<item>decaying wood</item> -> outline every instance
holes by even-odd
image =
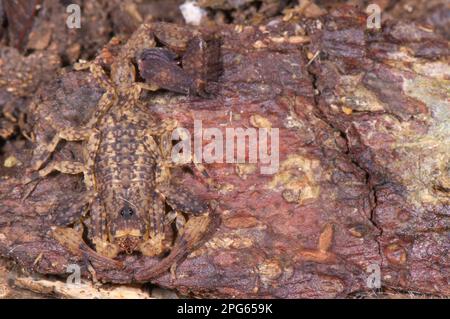
[[[39,279],[31,277],[19,277],[14,279],[14,285],[20,288],[29,290],[41,294],[60,298],[73,299],[151,299],[149,293],[143,291],[142,289],[138,288],[123,286],[117,286],[109,288],[95,286],[91,281],[84,281],[78,285],[70,284],[60,280],[51,280],[43,278]]]

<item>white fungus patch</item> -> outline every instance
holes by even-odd
[[[198,25],[200,25],[202,18],[206,15],[206,11],[198,6],[196,2],[197,1],[190,1],[188,0],[183,4],[179,7],[182,14],[187,24]]]

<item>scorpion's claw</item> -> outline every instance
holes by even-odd
[[[107,257],[101,255],[89,247],[84,241],[82,237],[82,233],[75,230],[71,228],[65,227],[58,227],[54,226],[56,227],[52,227],[52,236],[62,245],[72,253],[76,255],[86,255],[90,261],[93,261],[108,267],[117,268],[121,269],[124,265],[120,262]]]

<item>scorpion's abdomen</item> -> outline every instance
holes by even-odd
[[[145,145],[140,129],[131,123],[125,122],[119,122],[109,126],[102,131],[101,141],[95,162],[95,173],[97,185],[100,190],[113,186],[118,190],[122,189],[124,192],[131,187],[136,188],[142,188],[142,192],[147,193],[146,189],[153,189],[155,164],[154,157],[149,152]]]

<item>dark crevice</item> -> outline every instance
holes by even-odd
[[[375,211],[378,205],[377,186],[372,183],[370,172],[366,169],[355,159],[351,155],[349,139],[346,132],[340,129],[335,125],[327,120],[326,115],[322,111],[319,106],[319,101],[321,93],[318,84],[318,78],[316,74],[309,68],[318,62],[314,61],[311,66],[307,66],[307,71],[310,77],[314,92],[314,99],[315,115],[332,129],[340,134],[341,137],[345,140],[346,144],[346,150],[344,153],[352,163],[362,171],[363,171],[365,175],[364,182],[369,189],[369,201],[371,206],[370,211],[369,220],[372,226],[378,230],[379,234],[375,238],[378,248],[378,253],[380,257],[382,264],[383,257],[381,244],[379,239],[380,239],[383,233],[383,229],[379,226],[375,220]]]

